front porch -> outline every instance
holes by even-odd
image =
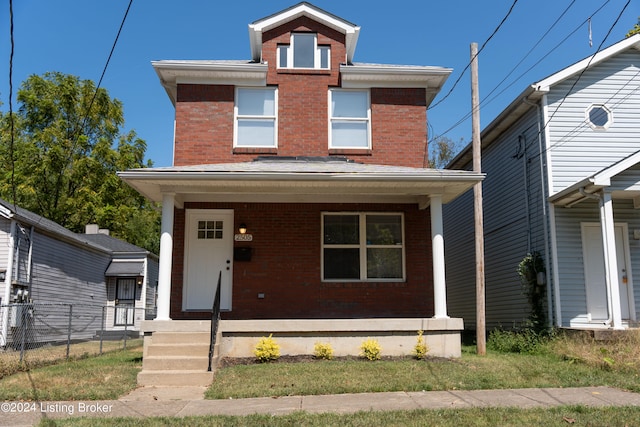
[[[459,357],[462,319],[450,319],[447,313],[442,206],[480,182],[484,175],[468,172],[364,164],[338,158],[274,159],[270,158],[241,163],[175,167],[128,171],[119,175],[150,199],[163,203],[156,320],[144,323],[145,351],[139,384],[188,385],[192,379],[198,384],[211,382],[212,376],[206,372],[214,278],[221,272],[221,307],[223,314],[215,356],[250,357],[259,338],[273,334],[280,345],[282,354],[312,354],[315,342],[329,342],[337,355],[358,355],[360,345],[367,337],[378,339],[384,356],[410,355],[419,330],[423,330],[432,356]],[[247,258],[238,256],[243,249],[253,256]]]

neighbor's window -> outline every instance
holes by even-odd
[[[236,93],[235,118],[235,134],[234,147],[266,147],[273,148],[277,146],[277,92],[276,88],[237,88]]]
[[[367,149],[371,147],[370,128],[370,108],[369,91],[363,90],[336,90],[329,90],[330,120],[330,135],[329,148],[346,148]]]
[[[322,227],[322,268],[323,280],[355,281],[374,280],[404,280],[404,246],[403,215],[396,213],[391,214],[383,213],[324,213],[322,217],[323,222]]]
[[[587,109],[586,114],[586,119],[590,126],[595,130],[606,130],[610,125],[613,121],[612,113],[606,106],[599,104],[593,104]]]
[[[297,68],[320,69],[330,69],[330,46],[317,45],[317,34],[313,33],[293,33],[291,36],[291,44],[287,45],[279,45],[277,50],[278,56],[277,62],[279,68]]]

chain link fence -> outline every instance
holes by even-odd
[[[23,303],[0,305],[0,379],[7,366],[19,364],[40,365],[71,358],[78,358],[141,344],[140,323],[146,319],[152,319],[156,314],[152,311],[127,305],[105,306],[95,305]]]

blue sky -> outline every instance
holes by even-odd
[[[186,0],[134,0],[102,84],[112,96],[123,102],[127,131],[133,129],[147,142],[147,157],[157,166],[171,166],[174,110],[151,65],[151,61],[167,59],[250,59],[247,24],[296,4],[295,0],[250,0],[226,2]],[[460,77],[469,62],[470,43],[477,42],[481,47],[509,11],[514,0],[397,0],[393,1],[363,0],[313,0],[314,5],[360,26],[361,30],[354,58],[355,62],[440,66],[453,68],[452,74],[428,113],[430,138],[442,134],[456,141],[470,141],[471,120],[463,120],[471,111],[469,71]],[[508,18],[479,55],[479,72],[482,127],[486,126],[528,85],[596,52],[601,43],[606,47],[622,39],[640,16],[640,0],[630,0],[617,24],[613,25],[628,0],[519,0]],[[130,0],[14,0],[14,28],[15,50],[13,64],[14,97],[19,85],[30,75],[54,70],[98,82],[128,4]],[[0,97],[3,112],[8,110],[9,78],[9,1],[3,1],[0,11]],[[592,44],[590,48],[587,20],[591,15]],[[568,7],[566,13],[541,41],[543,36]]]

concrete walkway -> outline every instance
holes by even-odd
[[[145,387],[136,390],[118,400],[107,401],[53,402],[0,402],[0,426],[31,426],[46,418],[54,419],[72,417],[142,417],[162,416],[177,417],[209,415],[249,415],[254,413],[276,415],[284,415],[296,411],[305,411],[311,413],[331,412],[338,413],[351,413],[359,411],[374,411],[512,406],[523,408],[546,407],[567,405],[602,406],[640,406],[640,394],[607,387],[513,389],[505,390],[443,391],[417,392],[397,392],[285,397],[212,400],[203,400],[204,387]]]

